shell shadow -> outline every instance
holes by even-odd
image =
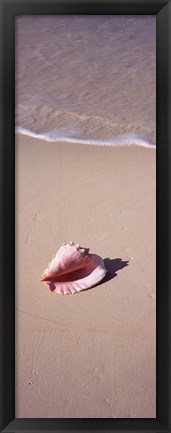
[[[130,261],[122,261],[122,259],[121,258],[117,258],[113,259],[106,258],[104,259],[103,259],[105,266],[107,270],[108,271],[106,275],[96,286],[98,286],[102,284],[104,284],[117,276],[117,272],[127,266],[128,266],[129,262]]]
[[[122,261],[122,259],[121,258],[111,259],[107,258],[103,260],[105,261],[104,262],[105,266],[108,271],[104,279],[103,278],[103,283],[108,281],[112,279],[117,276],[117,271],[121,270],[122,269],[127,266],[128,266],[129,262],[130,261]]]

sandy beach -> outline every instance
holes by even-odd
[[[156,202],[156,16],[77,16],[16,16],[15,58],[16,108],[16,283],[15,287],[16,295],[16,381],[15,416],[21,418],[156,418]],[[57,295],[39,280],[42,274],[62,243],[71,241],[102,257],[108,272],[103,281],[95,287],[74,295]]]
[[[16,393],[16,418],[156,418],[156,319],[155,314],[156,292],[156,244],[156,201],[156,153],[154,149],[132,146],[125,147],[93,146],[76,144],[48,142],[17,134],[16,139]],[[108,270],[108,274],[98,286],[74,295],[59,295],[52,293],[39,279],[47,265],[62,243],[70,241],[77,243],[102,257]]]

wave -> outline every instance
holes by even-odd
[[[16,132],[22,134],[32,137],[42,139],[49,142],[66,141],[64,142],[89,145],[118,146],[125,146],[134,145],[146,147],[152,149],[156,149],[156,145],[151,142],[148,138],[140,134],[133,133],[129,132],[122,135],[118,135],[111,138],[96,139],[90,138],[82,138],[72,137],[61,135],[57,130],[44,133],[36,133],[30,129],[24,128],[20,126],[16,126]]]

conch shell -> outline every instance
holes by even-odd
[[[93,286],[103,279],[107,272],[103,260],[100,256],[93,254],[89,254],[89,249],[85,248],[81,248],[79,244],[75,246],[72,241],[68,244],[63,244],[60,248],[57,253],[49,264],[48,267],[43,274],[41,278],[42,282],[49,286],[50,290],[59,294],[73,294],[92,287]]]

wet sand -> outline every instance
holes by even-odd
[[[155,245],[155,187],[155,166],[156,150],[136,146],[122,147],[104,147],[62,143],[50,143],[17,134],[16,141],[16,401],[16,417],[30,418],[156,418],[156,354],[155,265],[156,250]],[[72,241],[103,257],[109,272],[103,282],[94,288],[75,295],[58,295],[51,292],[39,279],[50,260],[62,243]]]
[[[94,16],[17,16],[16,21],[16,124],[40,133],[54,131],[65,136],[100,139],[111,138],[122,133],[139,133],[150,138],[155,144],[156,126],[156,16]]]

